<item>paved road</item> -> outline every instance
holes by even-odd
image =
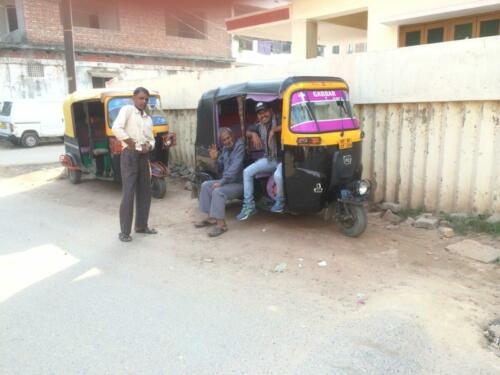
[[[496,374],[493,355],[481,349],[465,351],[477,342],[464,342],[464,350],[460,350],[459,336],[450,338],[452,349],[437,339],[408,303],[387,303],[373,307],[337,302],[321,294],[300,280],[285,282],[290,276],[248,268],[224,250],[224,242],[207,242],[206,237],[183,230],[172,221],[159,226],[162,232],[158,236],[135,235],[133,243],[123,244],[116,240],[116,210],[109,211],[99,198],[91,198],[95,187],[116,205],[118,201],[114,187],[90,182],[73,187],[65,181],[50,180],[49,185],[34,185],[32,175],[26,189],[15,190],[14,182],[20,175],[3,187],[0,177],[0,292],[1,314],[0,373],[5,374],[355,374]],[[168,204],[156,201],[153,208],[168,213]],[[253,248],[254,256],[267,257],[262,251]],[[82,197],[77,203],[71,193]],[[441,313],[451,320],[448,310]],[[331,288],[329,294],[335,295],[335,289]]]
[[[9,142],[4,141],[0,141],[0,166],[28,165],[29,164],[40,164],[57,163],[60,155],[64,153],[64,146],[62,142],[54,143],[44,143],[39,146],[32,148],[24,148],[19,146],[15,146]]]

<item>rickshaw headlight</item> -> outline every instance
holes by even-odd
[[[362,196],[368,194],[370,190],[371,186],[370,182],[367,180],[360,180],[357,187],[357,193]]]

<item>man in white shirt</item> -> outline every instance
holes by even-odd
[[[124,242],[130,242],[133,238],[130,236],[134,210],[134,196],[136,201],[135,233],[156,234],[156,230],[148,227],[148,220],[151,201],[149,155],[155,144],[152,119],[145,111],[150,96],[147,89],[140,87],[134,91],[133,98],[134,105],[126,105],[121,108],[112,128],[113,133],[122,143],[123,148],[120,158],[120,164],[123,194],[120,209],[120,221],[121,231],[118,238]]]

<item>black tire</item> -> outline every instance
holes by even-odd
[[[20,146],[21,145],[20,140],[19,138],[14,138],[10,140],[12,144],[16,146]]]
[[[153,176],[151,180],[151,192],[153,197],[157,199],[161,199],[165,196],[167,188],[167,184],[165,179],[156,177]]]
[[[71,183],[76,184],[80,183],[81,179],[82,172],[79,170],[68,170],[68,174],[69,180]]]
[[[21,139],[21,143],[23,147],[31,148],[37,146],[39,143],[39,139],[38,135],[34,132],[27,132],[22,135]]]
[[[345,204],[345,208],[348,213],[343,217],[337,218],[337,222],[341,232],[347,236],[352,237],[357,237],[361,235],[365,230],[367,226],[367,218],[366,211],[363,206],[359,205],[349,204]]]

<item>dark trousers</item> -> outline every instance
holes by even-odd
[[[149,153],[143,154],[128,149],[124,149],[121,154],[120,161],[123,194],[120,209],[120,220],[121,232],[130,236],[134,211],[134,195],[136,204],[135,229],[144,229],[148,227],[148,222],[151,200]]]

